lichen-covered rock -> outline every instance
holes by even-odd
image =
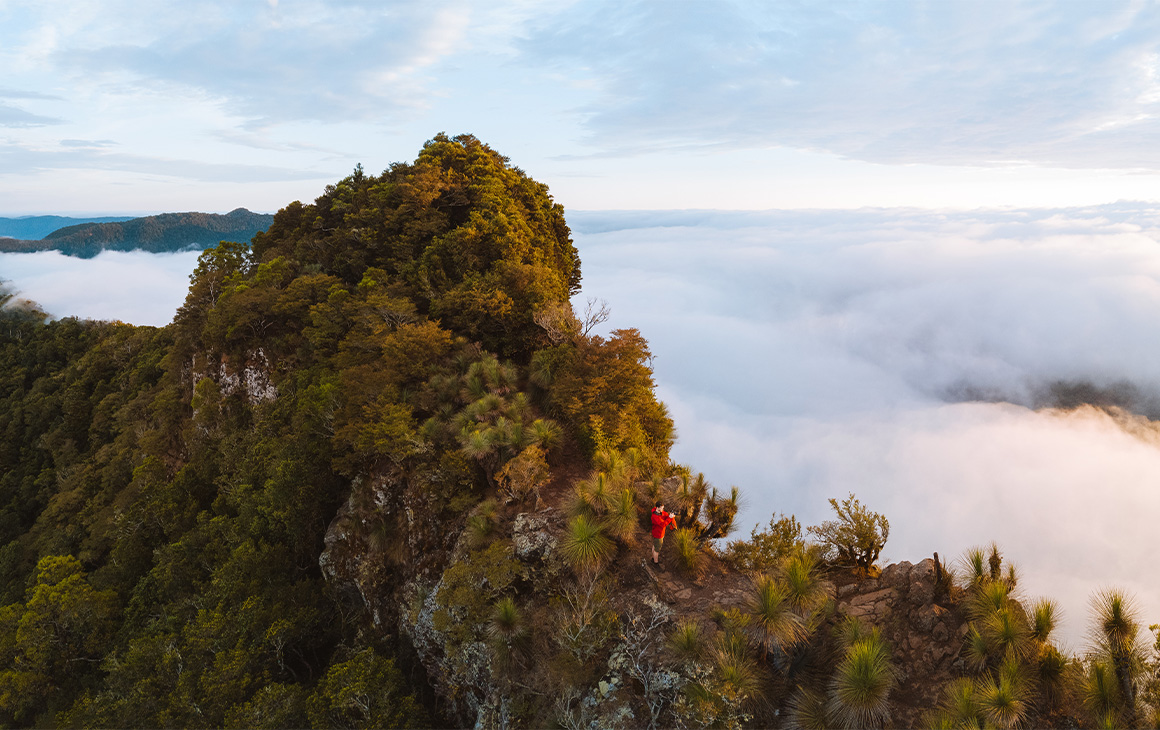
[[[521,513],[515,517],[512,530],[512,538],[514,553],[521,561],[528,562],[535,560],[545,560],[551,557],[557,545],[557,540],[550,530],[550,522],[546,516],[527,513]]]

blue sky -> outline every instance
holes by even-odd
[[[961,2],[507,2],[255,1],[2,0],[0,9],[0,213],[226,211],[239,205],[269,212],[296,198],[308,200],[359,162],[372,171],[414,156],[423,142],[439,131],[476,134],[547,185],[567,209],[782,208],[1055,206],[1160,199],[1160,8],[1151,3]]]

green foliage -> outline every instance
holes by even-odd
[[[309,719],[314,727],[371,728],[414,728],[427,726],[427,719],[423,710],[413,696],[405,692],[403,677],[392,660],[378,656],[372,648],[366,648],[356,653],[349,660],[333,664],[306,702]]]
[[[610,534],[622,544],[629,547],[634,546],[637,541],[637,534],[639,530],[639,517],[636,502],[636,496],[632,488],[623,488],[615,495],[613,505],[605,519],[604,523]]]
[[[634,448],[642,454],[645,471],[658,469],[665,463],[674,437],[673,425],[663,404],[656,400],[652,372],[648,364],[651,358],[647,343],[637,330],[614,330],[608,340],[600,337],[583,338],[578,344],[557,346],[549,355],[535,354],[533,373],[552,370],[549,403],[579,434],[592,453],[608,448],[619,450]]]
[[[587,573],[599,570],[615,553],[616,546],[604,533],[603,527],[585,514],[578,514],[571,519],[559,548],[561,554],[567,563],[579,573]]]
[[[794,609],[789,590],[785,584],[768,575],[760,575],[755,582],[754,591],[749,600],[749,612],[753,619],[753,624],[758,640],[766,653],[773,651],[787,652],[806,640],[809,630],[804,624],[801,615]]]
[[[694,532],[688,528],[680,528],[675,531],[673,537],[677,566],[686,574],[692,576],[698,576],[702,570],[703,558],[700,545]]]
[[[98,662],[102,650],[112,634],[117,607],[113,590],[95,590],[79,562],[71,556],[48,556],[39,561],[36,568],[35,584],[29,589],[25,604],[13,604],[0,609],[0,696],[0,718],[9,723],[27,724],[40,711],[44,709],[57,690],[75,690],[89,662]]]
[[[889,536],[889,522],[885,517],[864,507],[851,493],[848,498],[839,502],[831,497],[829,501],[838,519],[824,522],[820,525],[808,527],[809,532],[816,536],[826,552],[828,559],[869,571],[876,561]]]
[[[858,728],[882,727],[888,725],[890,718],[889,696],[896,683],[895,672],[891,664],[887,647],[880,635],[875,631],[853,643],[847,650],[832,676],[827,709],[828,715],[837,727]]]
[[[474,138],[438,136],[411,163],[395,165],[376,178],[357,170],[310,204],[290,203],[252,244],[223,243],[201,254],[174,324],[162,329],[48,318],[0,289],[0,525],[1,723],[57,723],[104,726],[300,726],[308,720],[346,726],[392,724],[391,715],[376,714],[373,689],[344,691],[339,685],[383,681],[409,696],[406,683],[365,652],[360,616],[327,588],[318,565],[328,527],[338,515],[350,544],[336,546],[333,565],[345,570],[343,550],[365,554],[358,579],[365,588],[388,591],[404,577],[395,569],[406,557],[435,561],[449,523],[476,504],[499,473],[512,495],[533,493],[547,481],[546,454],[565,434],[520,391],[524,364],[546,341],[533,313],[566,304],[580,281],[579,261],[562,213],[545,189]],[[436,618],[453,627],[451,643],[479,638],[493,602],[517,578],[518,566],[502,543],[493,543],[448,570]],[[660,408],[650,392],[616,390],[614,372],[607,388],[586,402],[594,414],[612,399],[619,432],[643,442],[666,431],[645,427]],[[602,353],[610,366],[621,354],[637,358],[622,370],[652,383],[642,339]],[[494,522],[480,509],[473,525],[494,538]]]
[[[700,658],[703,650],[700,626],[695,621],[685,620],[679,623],[670,636],[668,642],[669,649],[680,659],[687,662],[695,661]]]
[[[454,652],[462,643],[477,638],[485,629],[485,625],[490,618],[493,602],[509,588],[519,575],[519,562],[512,556],[511,547],[500,540],[482,549],[471,552],[463,559],[453,563],[444,571],[440,589],[436,596],[437,609],[433,618],[436,628],[447,633],[449,649]]]
[[[471,136],[447,137],[441,134],[428,142],[414,163],[394,165],[377,178],[357,173],[332,186],[310,206],[294,205],[278,213],[269,231],[254,238],[254,259],[262,263],[283,255],[291,260],[316,261],[322,271],[353,285],[372,266],[388,275],[402,294],[415,302],[420,313],[431,315],[452,331],[480,341],[488,349],[506,356],[529,355],[542,334],[532,315],[551,303],[565,302],[580,286],[579,260],[559,205],[552,202],[546,188],[507,164],[507,160]]]
[[[737,540],[728,543],[726,555],[727,559],[739,569],[751,573],[761,573],[770,571],[781,564],[786,557],[804,547],[801,526],[794,516],[781,515],[779,518],[771,517],[768,528],[760,530],[753,528],[749,541]]]
[[[1135,725],[1138,720],[1138,689],[1146,664],[1146,653],[1139,640],[1141,625],[1137,608],[1131,598],[1119,590],[1107,589],[1096,593],[1092,600],[1093,624],[1089,632],[1093,659],[1088,684],[1088,707],[1098,719],[1113,713],[1126,725]]]

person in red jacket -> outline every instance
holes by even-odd
[[[663,570],[659,562],[659,553],[662,546],[665,533],[667,527],[677,528],[675,520],[671,514],[666,512],[662,501],[658,500],[654,504],[654,508],[651,515],[652,528],[651,532],[652,540],[652,558],[654,565]]]

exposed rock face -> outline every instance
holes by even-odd
[[[214,367],[208,364],[203,366],[197,361],[205,359],[196,356],[190,366],[191,379],[194,386],[202,379],[208,377],[218,384],[222,397],[227,397],[240,391],[251,405],[274,400],[278,397],[278,392],[270,377],[271,365],[263,349],[259,348],[248,354],[240,367],[224,355]]]
[[[894,663],[900,674],[900,684],[893,697],[896,709],[894,721],[901,725],[915,726],[921,722],[921,713],[935,705],[943,684],[958,675],[962,664],[959,655],[967,623],[956,607],[940,605],[936,600],[937,565],[929,558],[913,565],[905,561],[887,566],[877,577],[846,585],[838,589],[838,613],[857,618],[869,625],[878,627],[892,646]]]

